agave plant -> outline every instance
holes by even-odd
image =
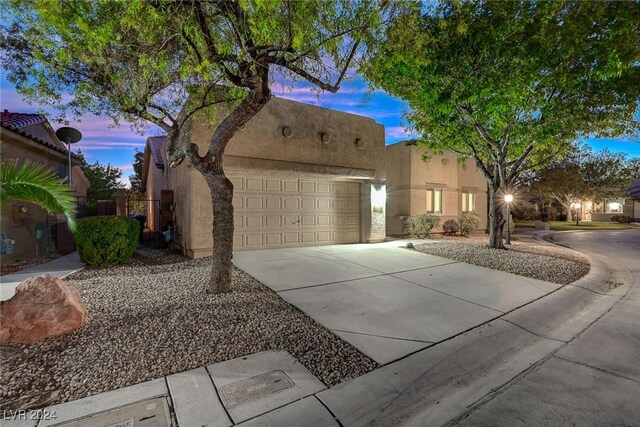
[[[35,164],[27,160],[19,168],[17,160],[2,160],[0,164],[0,205],[5,206],[11,200],[18,200],[35,203],[51,213],[56,214],[60,213],[65,215],[70,229],[75,230],[75,223],[73,219],[76,203],[76,198],[72,189],[59,178],[53,169],[47,169],[42,165]]]

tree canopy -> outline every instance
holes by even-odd
[[[510,193],[523,168],[536,168],[564,155],[569,146],[580,137],[623,137],[639,134],[640,125],[637,119],[640,90],[640,8],[637,2],[497,1],[452,1],[442,1],[428,11],[418,5],[398,16],[388,28],[384,42],[362,70],[373,84],[408,102],[407,120],[420,139],[418,144],[436,153],[449,149],[462,158],[472,157],[487,179],[490,196],[490,246],[502,247],[501,232],[504,221],[499,195]]]
[[[80,152],[81,156],[80,168],[90,184],[90,186],[87,191],[87,203],[93,203],[103,199],[111,199],[115,197],[117,189],[124,188],[124,184],[120,180],[123,171],[109,164],[104,165],[97,161],[92,164],[88,163]]]
[[[131,188],[131,192],[136,193],[144,193],[144,189],[142,188],[142,184],[144,164],[144,152],[136,150],[134,156],[133,168],[134,172],[133,174],[129,175],[129,179]]]
[[[278,78],[289,83],[303,78],[321,90],[336,92],[365,42],[375,40],[384,17],[391,16],[396,3],[385,0],[283,0],[279,1],[249,0],[170,2],[146,0],[126,0],[61,2],[57,0],[12,0],[6,3],[14,22],[2,30],[2,64],[8,71],[8,78],[27,99],[57,108],[66,113],[91,113],[125,119],[141,126],[146,122],[154,123],[168,134],[167,151],[169,162],[174,168],[185,161],[202,174],[210,189],[212,200],[214,249],[209,292],[225,292],[231,288],[233,224],[233,185],[223,172],[223,153],[232,136],[265,106],[271,96],[270,85]],[[192,117],[204,109],[214,127],[206,153],[199,153],[197,144],[180,145],[180,133]],[[224,106],[212,114],[211,108]]]
[[[567,220],[571,222],[572,204],[587,201],[601,201],[605,199],[612,199],[626,196],[630,185],[633,179],[640,177],[640,172],[637,165],[639,158],[630,158],[622,153],[614,153],[606,149],[595,152],[585,145],[575,147],[564,159],[556,159],[542,169],[529,173],[528,180],[529,192],[541,198],[541,200],[554,201],[561,204],[567,212]]]

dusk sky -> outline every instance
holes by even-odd
[[[312,92],[310,84],[298,83],[292,88],[275,85],[272,89],[273,95],[280,97],[360,115],[372,118],[385,126],[386,143],[391,144],[409,138],[403,126],[402,113],[406,107],[403,102],[380,91],[369,93],[366,82],[359,78],[354,78],[344,83],[337,94],[324,93],[319,96]],[[143,136],[131,130],[124,121],[118,128],[111,128],[111,119],[92,116],[82,116],[79,121],[69,117],[70,125],[82,131],[83,139],[72,147],[73,151],[81,150],[90,164],[97,160],[103,164],[110,164],[123,170],[123,182],[128,183],[128,176],[133,173],[132,166],[135,149],[142,151],[147,136],[157,135],[162,133],[158,127],[150,127]],[[16,91],[13,85],[7,81],[4,70],[0,69],[0,100],[1,108],[13,112],[34,113],[38,112],[47,114],[47,110],[37,105],[27,104]],[[625,141],[606,139],[593,139],[586,141],[596,150],[607,148],[615,152],[624,152],[633,157],[640,157],[640,134],[631,141]],[[55,130],[62,125],[52,121],[49,115],[51,123]]]

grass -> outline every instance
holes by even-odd
[[[551,230],[556,231],[581,230],[609,230],[628,229],[637,228],[639,227],[632,224],[624,224],[612,222],[591,222],[581,221],[577,227],[575,222],[554,221],[550,221],[550,226]],[[534,221],[532,220],[518,220],[516,223],[516,227],[523,228],[535,228]]]

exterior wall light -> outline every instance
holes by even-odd
[[[356,139],[354,142],[355,146],[360,150],[362,150],[364,147],[364,141],[361,139]]]
[[[331,135],[327,133],[321,133],[320,136],[321,140],[323,144],[329,144],[331,141]]]
[[[371,201],[372,209],[374,213],[383,213],[385,208],[386,200],[386,185],[371,185]]]

